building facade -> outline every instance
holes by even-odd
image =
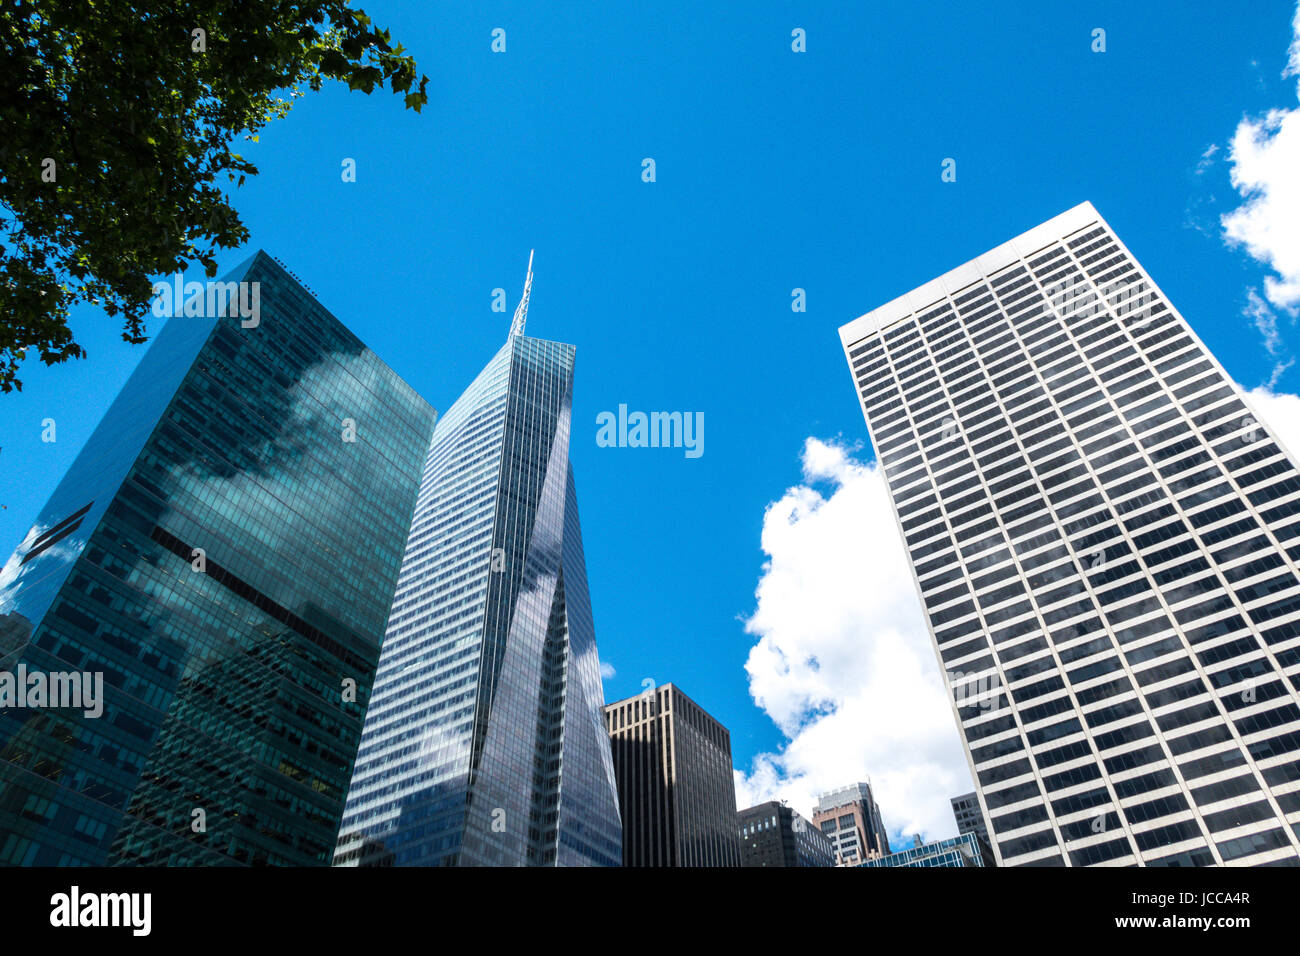
[[[1300,814],[1300,572],[1300,477],[1295,464],[1192,330],[1092,206],[1085,203],[843,327],[842,342],[889,490],[999,863],[1006,865],[1296,865]]]
[[[913,846],[904,850],[867,860],[859,865],[865,867],[887,868],[902,867],[980,867],[992,865],[987,859],[988,847],[975,833],[967,833],[952,838],[926,843],[917,838]]]
[[[791,808],[777,801],[770,801],[738,812],[741,847],[741,865],[745,867],[830,867],[835,865],[835,849],[828,837],[819,829]]]
[[[531,284],[530,276],[508,340],[438,423],[434,432],[341,828],[334,865],[457,866],[620,865],[621,831],[583,551],[575,482],[568,458],[575,347],[525,336],[524,321]]]
[[[605,707],[606,727],[611,741],[623,823],[623,856],[626,867],[741,866],[729,731],[672,684],[666,684]]]
[[[890,853],[887,831],[879,807],[874,798],[870,782],[860,782],[820,795],[814,810],[813,822],[832,842],[835,859],[838,865],[855,865],[867,859]]]
[[[987,842],[989,836],[977,792],[971,792],[951,799],[954,816],[960,834],[975,833]]]
[[[0,864],[17,865],[325,865],[330,858],[434,418],[434,411],[269,256],[260,252],[224,280],[258,292],[254,324],[209,299],[201,316],[179,314],[166,323],[0,575],[0,674],[101,675],[103,713],[64,707],[0,707]]]
[[[977,839],[983,866],[996,866],[996,858],[991,845],[987,825],[982,811],[978,793],[974,791],[951,799],[951,803],[960,835],[971,834]]]

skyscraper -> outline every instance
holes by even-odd
[[[970,792],[950,799],[959,834],[974,833],[987,842],[989,836],[977,792]]]
[[[970,835],[975,838],[979,847],[983,865],[992,867],[996,865],[988,830],[982,811],[978,793],[973,791],[950,800],[960,835]]]
[[[874,798],[870,782],[858,782],[821,795],[814,808],[813,823],[824,832],[832,842],[837,864],[852,865],[869,858],[890,853],[888,836],[879,807]]]
[[[1086,202],[841,328],[841,338],[888,486],[998,858],[1003,865],[1295,865],[1300,807],[1300,719],[1295,674],[1300,666],[1300,473],[1228,376],[1094,208]]]
[[[330,860],[381,639],[434,419],[433,410],[266,254],[259,252],[224,280],[256,306],[249,321],[218,296],[199,295],[165,325],[0,575],[0,674],[101,675],[104,691],[103,714],[53,706],[0,707],[0,864],[327,864]]]
[[[745,867],[831,867],[835,865],[834,845],[822,831],[791,808],[777,801],[769,801],[740,811],[738,815],[741,844],[741,865]]]
[[[506,342],[439,422],[434,432],[345,811],[334,865],[620,865],[621,831],[609,745],[602,718],[603,698],[569,446],[575,348],[523,335],[532,279],[531,258],[528,279]]]
[[[740,866],[741,858],[729,731],[671,683],[606,706],[605,717],[612,744],[619,799],[623,814],[623,857],[625,866],[650,867]]]

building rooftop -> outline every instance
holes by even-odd
[[[973,259],[878,307],[841,327],[840,334],[842,345],[846,347],[913,314],[924,311],[949,296],[957,294],[969,286],[1068,235],[1103,220],[1091,203],[1085,201]]]

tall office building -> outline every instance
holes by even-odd
[[[729,731],[671,683],[606,706],[606,724],[612,744],[619,799],[623,814],[623,858],[625,866],[648,867],[740,866],[741,858]]]
[[[587,581],[573,472],[568,460],[575,347],[523,335],[532,277],[531,262],[524,294],[505,344],[440,420],[434,432],[334,859],[335,865],[620,865],[621,833]]]
[[[970,835],[974,837],[980,852],[982,865],[991,867],[996,865],[995,859],[990,840],[988,829],[977,792],[972,792],[950,799],[960,836]]]
[[[889,489],[997,855],[1001,865],[1295,865],[1300,804],[1300,717],[1295,676],[1300,667],[1300,472],[1227,375],[1093,207],[1085,203],[843,327],[842,341]]]
[[[259,252],[223,281],[238,283],[254,317],[224,316],[227,286],[210,299],[167,322],[0,575],[0,679],[41,671],[49,682],[102,675],[103,711],[8,700],[0,710],[0,863],[13,865],[116,864],[329,864],[434,417],[433,410],[267,255]]]
[[[791,808],[777,801],[770,801],[740,811],[738,815],[741,846],[741,865],[745,867],[831,867],[835,865],[835,852],[831,841],[822,831]]]
[[[988,829],[985,822],[978,795],[975,791],[951,799],[951,805],[958,828],[959,834],[974,833],[987,842],[989,838]]]
[[[888,836],[879,807],[874,798],[870,783],[860,782],[820,795],[814,810],[813,823],[826,834],[833,844],[836,862],[841,865],[854,865],[870,858],[890,853]]]

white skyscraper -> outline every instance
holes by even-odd
[[[842,327],[841,338],[891,496],[998,859],[1001,865],[1296,865],[1300,817],[1300,472],[1224,371],[1091,205],[1086,202]]]

